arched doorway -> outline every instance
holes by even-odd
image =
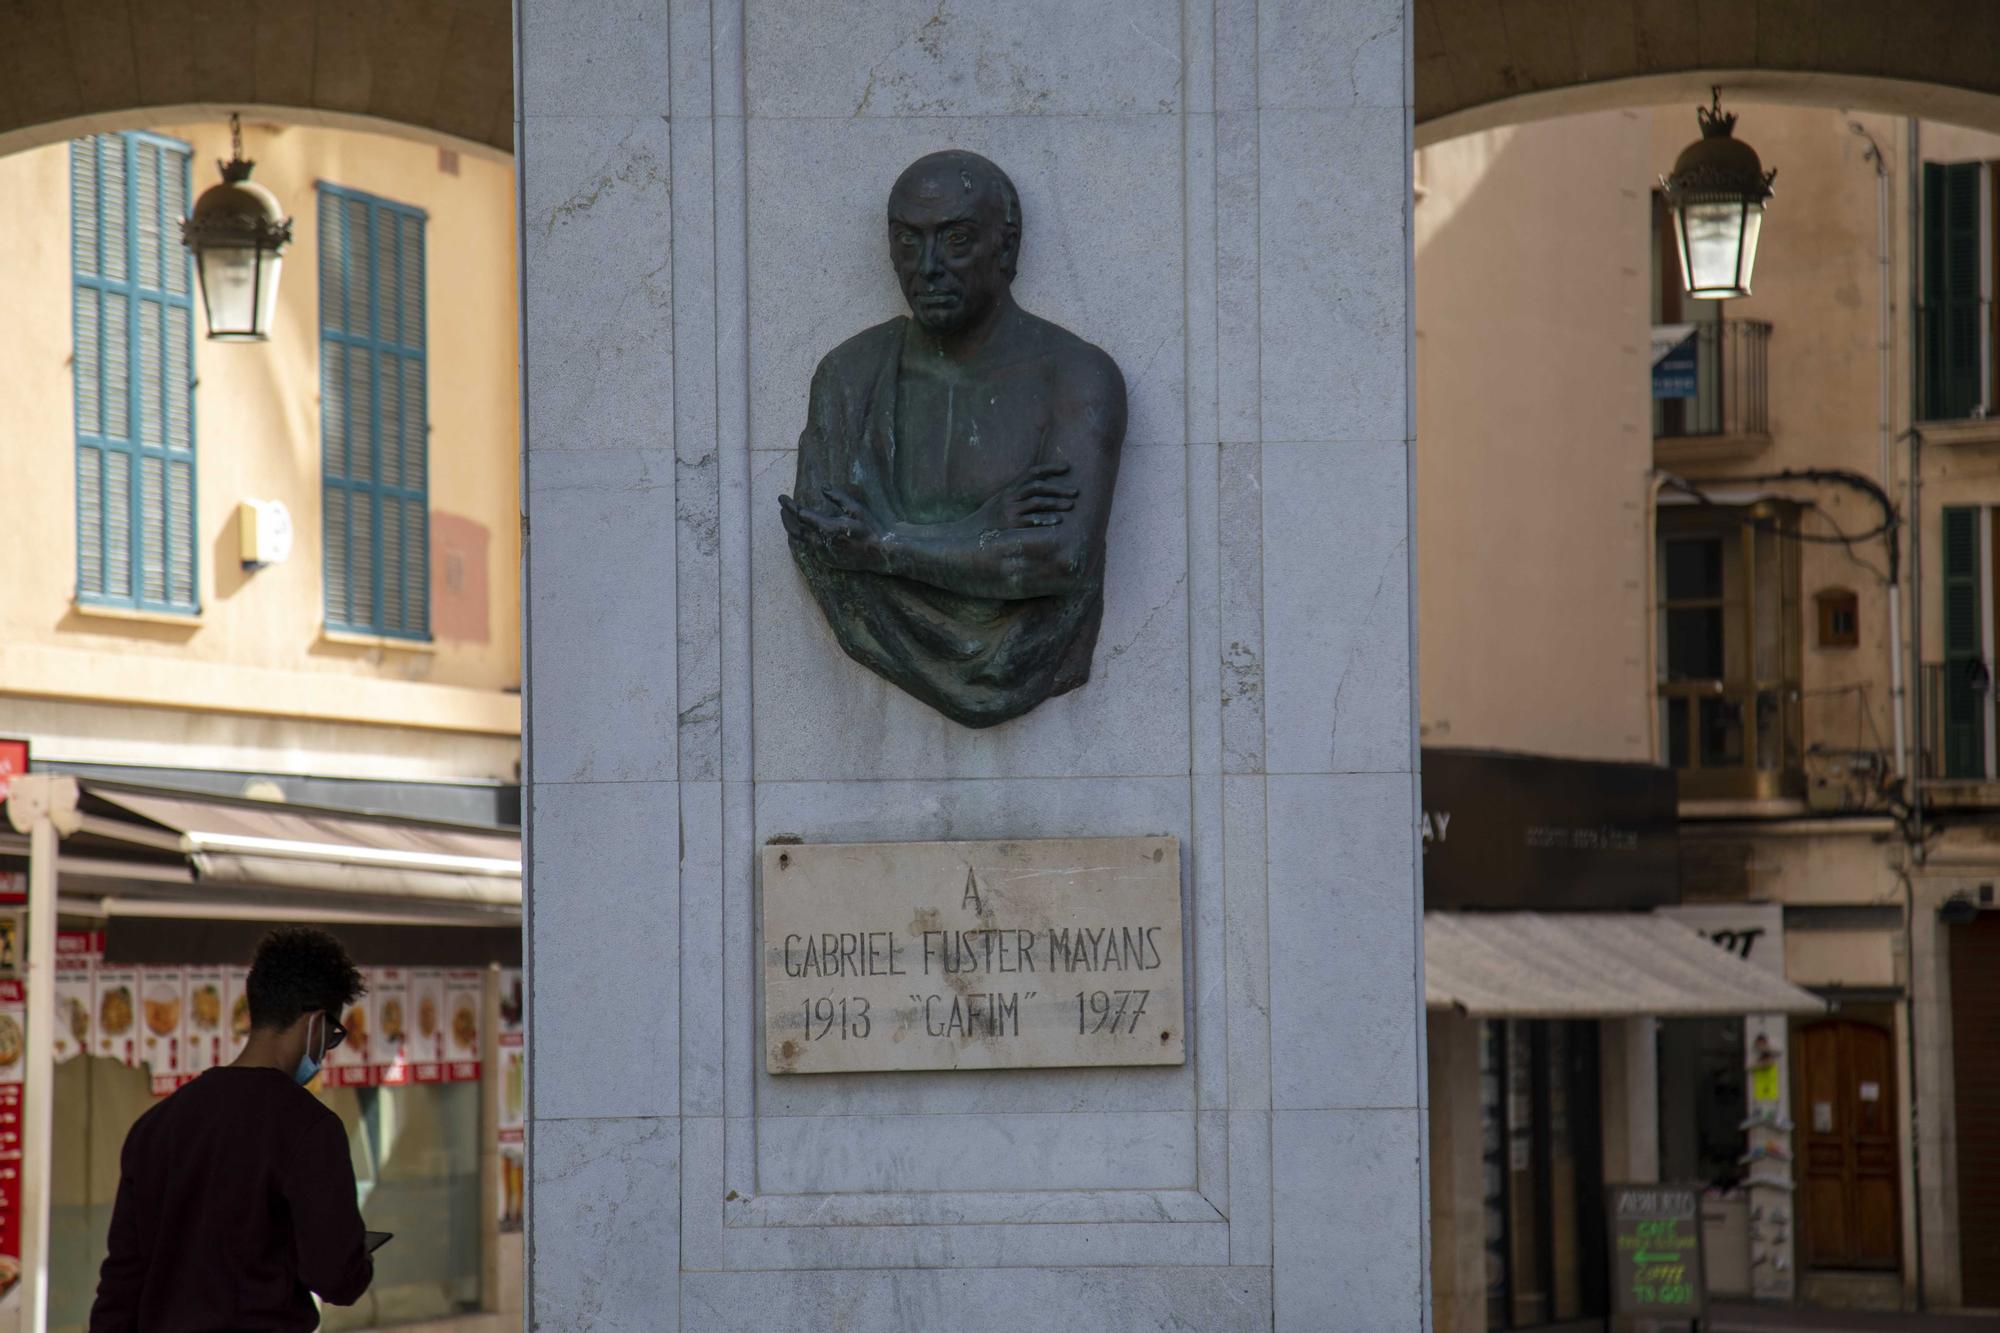
[[[107,0],[42,0],[0,12],[0,154],[133,123],[203,120],[233,110],[303,123],[418,133],[459,146],[510,154],[513,144],[512,16],[506,0],[463,0],[445,5],[406,0],[338,9],[265,0],[223,8],[187,3],[128,5]]]
[[[1565,10],[1543,6],[1463,5],[1417,0],[1413,7],[1414,109],[1419,144],[1518,120],[1596,109],[1685,99],[1719,80],[1753,98],[1890,111],[1977,126],[1993,123],[1992,101],[2000,91],[2000,70],[1986,56],[2000,36],[2000,10],[1956,0],[1914,0],[1910,3],[1818,3],[1813,0],[1734,0],[1702,5],[1655,5],[1619,0]]]

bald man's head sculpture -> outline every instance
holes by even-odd
[[[1086,682],[1102,611],[1104,542],[1125,427],[1125,388],[1116,364],[1102,350],[1017,306],[1010,291],[1023,239],[1019,193],[1001,168],[975,153],[951,150],[922,157],[897,177],[886,210],[890,259],[912,313],[862,331],[823,358],[813,378],[794,494],[779,501],[794,557],[840,645],[857,661],[964,726],[985,727],[1008,720]]]

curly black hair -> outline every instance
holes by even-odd
[[[327,932],[313,927],[298,926],[273,929],[260,942],[245,986],[253,1027],[283,1030],[307,1012],[337,1012],[364,993],[363,980],[340,941]]]

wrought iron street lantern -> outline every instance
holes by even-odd
[[[195,257],[208,325],[208,338],[221,341],[265,341],[269,336],[281,271],[281,251],[291,240],[292,224],[269,189],[249,180],[254,163],[243,158],[239,119],[231,115],[232,160],[219,164],[223,182],[206,189],[182,224],[183,242]]]
[[[1720,112],[1719,87],[1712,90],[1712,107],[1696,109],[1702,137],[1681,152],[1671,173],[1661,179],[1672,216],[1685,290],[1690,297],[1716,300],[1748,296],[1764,211],[1776,170],[1765,171],[1754,148],[1732,136],[1737,116]]]

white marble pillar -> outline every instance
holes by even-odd
[[[1426,1322],[1423,1024],[1415,815],[1409,372],[1409,33],[1403,0],[519,0],[518,92],[525,322],[531,1093],[530,1313],[541,1329],[1157,1329],[1417,1330]],[[888,185],[910,159],[949,145],[978,150],[1010,172],[1023,195],[1022,304],[1103,346],[1125,370],[1132,410],[1112,529],[1104,622],[1090,684],[1012,723],[975,733],[948,722],[844,658],[791,567],[777,515],[816,357],[899,308],[880,223]],[[778,834],[814,841],[1081,836],[1170,832],[1184,840],[1190,1051],[1185,1068],[772,1077],[759,1067],[754,848]]]

